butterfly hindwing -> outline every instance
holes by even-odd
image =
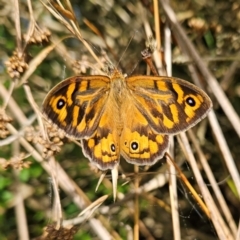
[[[192,84],[180,79],[169,77],[139,76],[135,76],[126,79],[128,88],[132,90],[132,101],[134,101],[136,106],[147,120],[154,130],[159,133],[168,134],[175,134],[181,131],[183,131],[193,126],[206,116],[212,105],[211,100],[204,91]]]
[[[162,158],[168,147],[169,143],[169,139],[168,135],[164,135],[156,133],[149,124],[147,120],[137,108],[134,104],[134,101],[128,101],[128,103],[123,105],[122,109],[123,123],[123,130],[122,130],[120,143],[121,155],[130,163],[140,165],[150,165],[154,164],[158,160]]]
[[[127,162],[134,164],[141,165],[151,165],[155,164],[158,160],[162,158],[165,152],[167,151],[169,143],[169,135],[162,135],[154,133],[152,129],[149,126],[148,128],[144,128],[145,132],[137,131],[132,131],[128,128],[124,128],[121,138],[121,154]]]
[[[103,170],[112,169],[115,165],[119,163],[120,158],[120,154],[119,137],[120,133],[118,130],[118,124],[119,120],[117,116],[119,115],[117,109],[118,108],[114,108],[114,100],[110,97],[109,97],[104,108],[98,123],[98,127],[94,133],[90,138],[81,140],[84,155],[97,165],[99,169]]]

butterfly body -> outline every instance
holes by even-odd
[[[142,76],[124,77],[119,71],[115,70],[110,77],[98,75],[92,76],[78,76],[72,77],[61,82],[50,91],[43,103],[43,112],[53,123],[66,132],[67,135],[81,140],[83,153],[102,170],[111,169],[120,162],[120,154],[129,162],[140,165],[149,165],[153,164],[163,156],[168,147],[169,135],[183,131],[194,125],[206,116],[212,105],[210,98],[199,88],[194,85],[182,80],[175,78],[168,77]]]

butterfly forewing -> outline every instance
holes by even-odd
[[[132,90],[132,95],[133,101],[142,114],[153,128],[153,129],[159,133],[168,134],[174,134],[185,130],[199,122],[204,117],[210,109],[212,105],[210,98],[208,97],[206,93],[196,86],[190,83],[180,79],[169,77],[139,76],[135,76],[126,79],[128,88]]]
[[[75,138],[83,138],[90,137],[95,131],[98,126],[99,119],[104,108],[107,98],[107,94],[110,87],[110,79],[106,76],[89,76],[87,77],[77,76],[75,77],[69,78],[61,82],[49,92],[43,103],[43,112],[53,123],[66,132],[66,134]]]

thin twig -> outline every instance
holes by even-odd
[[[28,240],[29,238],[29,233],[27,219],[26,212],[24,204],[24,200],[22,191],[20,179],[19,178],[20,174],[19,170],[14,169],[13,171],[15,178],[15,185],[14,183],[15,189],[15,206],[14,206],[16,217],[17,226],[19,239],[22,240]],[[14,151],[12,155],[18,155],[19,153],[19,143],[20,142],[16,141],[11,145],[13,145],[12,149]]]
[[[173,232],[174,240],[180,240],[181,238],[181,234],[179,217],[178,204],[177,183],[177,179],[176,170],[172,163],[170,165],[168,160],[169,170],[169,192],[171,204],[171,210],[172,220]],[[164,57],[166,60],[166,64],[168,67],[166,70],[168,76],[172,76],[172,71],[171,73],[172,66],[172,62],[171,55],[172,57],[171,38],[171,33],[169,27],[166,25],[164,29],[164,40],[165,38],[164,46],[164,51],[165,55]],[[174,140],[173,136],[170,136],[170,147],[169,151],[172,155],[173,157],[174,151]]]
[[[133,239],[135,240],[139,240],[139,196],[138,192],[139,186],[139,179],[136,175],[136,179],[135,177],[134,182],[135,193],[134,202],[134,235]],[[139,171],[139,167],[136,165],[134,165],[134,173],[137,175]]]
[[[13,5],[14,13],[14,19],[13,19],[15,23],[16,34],[16,38],[17,46],[19,52],[22,52],[22,38],[20,22],[19,7],[19,2],[18,0],[14,0],[14,7]]]

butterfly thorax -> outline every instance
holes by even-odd
[[[126,83],[124,82],[124,78],[114,78],[116,79],[112,79],[111,85],[111,89],[114,99],[116,102],[119,107],[122,103],[124,97],[124,93],[126,93]]]
[[[119,134],[120,136],[123,128],[123,120],[122,107],[126,101],[127,96],[129,96],[128,90],[126,85],[125,78],[119,71],[115,71],[111,77],[111,83],[109,96],[111,111],[113,115],[114,121],[116,125],[115,125]]]

